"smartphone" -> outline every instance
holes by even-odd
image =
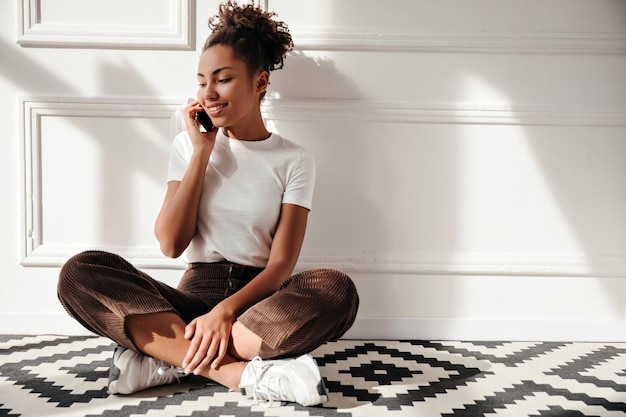
[[[213,128],[213,124],[210,118],[204,109],[197,113],[195,117],[198,122],[202,125],[207,132],[211,131]]]

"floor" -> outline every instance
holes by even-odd
[[[37,336],[0,335],[0,416],[64,416],[168,416],[192,417],[215,416],[257,417],[272,416],[392,416],[472,416],[577,416],[626,416],[626,343],[492,342],[444,341],[385,341],[343,340],[326,344],[313,352],[329,390],[329,401],[322,407],[302,407],[296,404],[284,404],[278,407],[253,406],[239,394],[195,377],[183,379],[178,383],[127,396],[109,396],[106,390],[109,366],[114,346],[106,339],[98,337],[41,335]]]

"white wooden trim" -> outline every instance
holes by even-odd
[[[566,106],[538,104],[524,106],[496,103],[483,104],[467,103],[440,103],[360,100],[330,99],[290,99],[268,98],[263,101],[262,110],[266,118],[276,120],[319,120],[392,123],[426,123],[459,124],[514,125],[551,125],[574,126],[626,126],[626,109],[608,107],[601,109],[579,106]]]
[[[304,251],[296,267],[299,271],[322,267],[333,267],[350,273],[359,272],[380,274],[425,275],[520,276],[557,277],[626,277],[626,257],[547,256],[540,254],[509,254],[503,253],[481,254],[459,254],[453,257],[449,256],[421,254],[366,251],[346,251],[335,250],[327,252],[317,251]],[[30,267],[60,267],[74,254],[90,249],[106,250],[120,255],[139,268],[162,269],[184,269],[186,265],[184,258],[170,259],[161,254],[158,247],[114,247],[110,246],[90,247],[46,245],[34,239],[30,239],[22,244],[28,248],[32,247],[23,258],[21,264]],[[37,210],[31,209],[36,214]]]
[[[155,99],[147,98],[42,96],[20,98],[22,153],[22,231],[21,238],[22,266],[61,266],[71,255],[89,248],[46,245],[41,238],[40,142],[39,121],[42,115],[105,117],[149,117],[170,119],[172,137],[181,130],[180,108],[186,102],[186,98]],[[424,275],[429,274],[526,276],[566,276],[605,277],[626,276],[626,257],[548,256],[533,253],[515,254],[498,253],[482,254],[465,253],[450,255],[372,251],[325,251],[316,250],[302,253],[298,269],[308,269],[318,266],[330,266],[350,272],[394,273]],[[263,112],[268,119],[281,120],[367,120],[371,122],[438,123],[478,123],[495,124],[510,123],[531,124],[541,122],[547,124],[590,124],[602,126],[626,126],[626,112],[612,108],[587,114],[583,109],[561,109],[554,107],[549,111],[540,106],[524,109],[511,109],[504,106],[479,107],[462,104],[439,105],[368,102],[364,101],[267,99],[263,105]],[[140,268],[184,268],[184,261],[165,258],[156,247],[99,247],[122,255]]]
[[[626,33],[562,33],[528,32],[514,33],[489,31],[485,32],[445,33],[396,33],[359,28],[348,31],[341,28],[305,28],[292,27],[291,30],[296,50],[318,50],[396,52],[483,52],[506,53],[558,53],[591,54],[622,54],[626,52]]]
[[[589,342],[626,342],[626,320],[604,320],[600,321],[560,320],[549,319],[545,320],[521,319],[517,320],[472,318],[411,318],[389,317],[358,317],[353,326],[343,337],[347,339],[425,340],[512,341],[558,341]]]
[[[22,266],[57,266],[62,264],[62,260],[74,253],[77,248],[46,246],[42,240],[41,173],[41,142],[40,121],[42,116],[66,116],[145,118],[166,119],[170,121],[170,138],[181,130],[180,109],[187,99],[177,98],[168,99],[138,98],[89,97],[56,96],[41,96],[37,97],[19,97],[20,118],[22,203],[21,248]],[[131,248],[130,255],[142,259],[140,254],[145,252],[140,248]],[[161,261],[148,257],[142,264],[154,263],[161,266]],[[148,252],[156,252],[152,247]]]
[[[460,253],[452,256],[448,255],[373,251],[306,251],[300,258],[298,269],[309,269],[328,266],[350,272],[362,272],[382,274],[433,275],[511,276],[570,277],[626,277],[626,257],[593,257],[569,255],[562,256],[533,253],[518,254],[500,253]]]
[[[18,26],[17,43],[23,46],[50,47],[75,47],[129,49],[156,49],[189,50],[193,49],[193,33],[195,22],[195,17],[192,11],[192,0],[170,0],[170,12],[172,16],[170,26],[156,27],[132,26],[115,26],[83,27],[75,25],[57,24],[43,24],[38,20],[41,5],[40,0],[18,0]]]
[[[184,269],[187,265],[181,258],[177,259],[172,259],[165,256],[161,253],[158,247],[131,247],[109,246],[92,246],[88,247],[76,246],[62,246],[48,245],[41,243],[34,247],[21,261],[21,265],[29,267],[60,267],[72,256],[86,250],[101,250],[111,252],[119,255],[126,259],[138,268],[155,269]]]

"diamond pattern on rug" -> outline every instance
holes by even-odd
[[[38,336],[0,336],[0,417],[62,416],[123,417],[138,416],[189,417],[222,416],[250,417],[283,416],[321,417],[400,416],[472,417],[481,416],[598,416],[603,417],[626,416],[626,343],[486,342],[452,341],[364,341],[342,340],[325,344],[312,353],[317,361],[329,392],[329,401],[322,407],[303,407],[297,404],[285,404],[280,407],[251,406],[249,400],[236,393],[198,377],[186,377],[180,383],[155,388],[127,396],[108,395],[106,388],[110,363],[114,346],[109,340],[95,336],[75,337],[42,335]]]
[[[358,344],[351,342],[336,342],[328,344],[315,352],[319,355],[327,348],[330,352],[316,358],[321,368],[331,395],[331,401],[325,406],[334,406],[341,409],[348,408],[368,403],[391,410],[399,410],[404,406],[412,406],[412,399],[409,395],[409,390],[419,392],[419,396],[435,396],[464,383],[475,376],[481,377],[491,365],[487,362],[471,359],[460,358],[452,363],[446,355],[425,355],[422,347],[410,343],[396,342],[377,343],[369,342]]]

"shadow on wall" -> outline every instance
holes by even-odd
[[[271,93],[280,98],[293,98],[292,92],[297,92],[297,97],[305,97],[315,99],[330,99],[335,98],[358,97],[360,93],[350,74],[344,74],[339,71],[333,61],[329,58],[319,54],[310,56],[300,51],[292,51],[288,55],[283,69],[272,73]]]
[[[371,177],[376,156],[375,137],[367,133],[375,126],[366,122],[358,126],[348,121],[329,119],[323,110],[320,114],[307,113],[293,121],[287,120],[269,120],[269,125],[280,134],[303,145],[315,158],[317,166],[316,187],[312,212],[309,221],[303,254],[306,258],[308,251],[312,250],[317,254],[330,249],[354,250],[353,241],[365,243],[373,241],[384,242],[389,239],[393,230],[390,219],[380,209],[380,201],[373,201],[368,188],[372,187]],[[319,100],[359,96],[358,89],[349,76],[339,72],[333,61],[327,57],[310,56],[298,51],[290,53],[283,69],[272,74],[272,87],[270,97],[285,99],[304,97]],[[332,256],[337,253],[328,253]]]
[[[626,313],[626,303],[624,297],[626,286],[625,278],[615,275],[619,271],[623,273],[625,248],[626,216],[626,142],[622,136],[623,128],[614,128],[606,126],[572,126],[568,131],[569,135],[553,136],[548,138],[536,137],[528,130],[528,145],[543,176],[543,181],[561,212],[562,220],[568,227],[575,241],[586,260],[586,265],[590,276],[599,275],[597,279],[599,287],[603,288],[608,299],[612,300],[612,308],[623,317]],[[617,262],[614,269],[613,262]]]
[[[581,273],[584,277],[596,277],[597,286],[612,302],[612,310],[623,316],[626,311],[623,295],[625,282],[615,274],[624,266],[623,256],[626,250],[624,238],[617,230],[626,230],[624,213],[626,198],[626,143],[620,135],[623,128],[604,125],[602,119],[598,123],[572,119],[568,124],[533,123],[523,119],[514,122],[507,128],[514,134],[506,139],[511,145],[501,148],[502,139],[496,138],[491,148],[486,148],[482,159],[466,153],[459,156],[466,162],[474,158],[476,164],[481,163],[494,168],[491,173],[502,186],[501,195],[515,204],[511,213],[524,213],[521,217],[507,218],[506,213],[496,216],[505,220],[500,230],[527,243],[540,256],[544,254],[558,259],[562,254],[566,263],[571,254],[573,262],[583,261],[582,265],[573,264],[578,272],[573,272],[571,280]],[[612,71],[602,67],[604,62],[582,56],[576,67],[584,68],[577,83],[555,80],[563,74],[556,72],[535,74],[536,79],[525,80],[528,85],[549,85],[561,83],[560,88],[576,85],[567,91],[573,97],[548,97],[553,92],[547,90],[544,104],[556,100],[575,102],[574,97],[585,97],[584,89],[593,84],[593,78],[610,79]],[[492,97],[499,96],[502,103],[513,105],[522,102],[519,91],[508,91],[511,86],[506,80],[486,76],[480,66],[464,68],[470,79],[478,80]],[[560,58],[548,55],[534,57],[547,68],[558,67],[551,60]],[[602,108],[604,103],[586,103],[588,109]],[[516,161],[498,161],[503,156],[515,155]],[[474,187],[488,188],[492,183],[490,178],[488,183],[476,183]],[[501,181],[507,178],[514,178],[507,185]],[[561,103],[553,106],[567,109],[567,105]],[[555,253],[555,248],[565,248],[562,253]],[[566,268],[571,265],[567,264],[554,266]],[[533,198],[524,200],[525,195]]]
[[[333,115],[305,115],[304,120],[275,122],[278,130],[286,136],[301,142],[316,156],[318,168],[315,200],[303,252],[303,257],[321,254],[320,265],[324,265],[323,255],[351,268],[349,272],[368,273],[359,277],[362,314],[383,318],[389,315],[389,302],[400,308],[419,306],[421,312],[427,309],[435,316],[455,315],[462,295],[450,276],[428,281],[419,276],[410,277],[394,270],[394,265],[400,265],[406,260],[397,258],[398,254],[411,257],[414,248],[429,248],[431,253],[441,253],[456,246],[460,216],[458,155],[460,151],[457,138],[460,134],[459,126],[424,125],[417,137],[411,124],[381,122],[384,117],[357,121],[353,110],[345,121]],[[291,55],[280,75],[272,83],[278,97],[289,99],[291,91],[315,100],[351,99],[367,102],[367,96],[353,82],[352,75],[341,73],[330,58],[311,56],[298,52]],[[377,329],[374,334],[393,334],[393,330]],[[428,220],[443,217],[450,220],[444,224]],[[416,253],[423,257],[425,250],[417,249]]]
[[[466,201],[476,189],[494,187],[493,177],[515,177],[521,187],[531,187],[527,195],[539,197],[541,201],[519,201],[513,213],[522,213],[529,217],[507,218],[506,214],[494,212],[495,216],[513,226],[530,225],[526,230],[514,230],[507,240],[515,240],[515,233],[524,233],[525,251],[558,259],[564,253],[554,253],[562,247],[568,248],[564,256],[587,260],[588,276],[600,275],[596,281],[613,303],[614,310],[622,314],[626,311],[622,296],[624,283],[619,278],[602,276],[607,268],[604,257],[622,257],[623,241],[616,238],[615,227],[624,227],[624,223],[615,223],[624,204],[624,189],[626,144],[611,127],[595,126],[535,126],[522,120],[506,127],[516,138],[498,138],[490,144],[475,146],[482,138],[473,138],[468,125],[456,125],[455,138],[438,136],[442,131],[435,125],[423,126],[426,137],[401,137],[402,128],[382,124],[391,133],[398,133],[390,143],[380,143],[367,127],[380,129],[381,124],[327,122],[304,121],[302,128],[314,130],[318,135],[306,145],[317,153],[320,174],[316,217],[309,233],[313,242],[333,242],[333,247],[349,250],[347,236],[358,236],[355,241],[375,246],[360,249],[385,252],[385,245],[401,248],[403,242],[396,236],[405,215],[448,217],[450,224],[436,230],[425,220],[423,230],[414,230],[415,235],[433,236],[434,246],[448,244],[447,250],[457,249],[461,254],[466,232],[480,233],[479,224],[467,225],[469,210],[494,209],[487,206],[493,200],[475,201],[476,207],[467,207]],[[288,98],[291,90],[315,99],[364,98],[348,74],[342,74],[329,57],[312,58],[298,51],[290,60],[274,86],[280,98]],[[514,105],[523,101],[520,91],[508,91],[507,82],[484,71],[484,64],[466,60],[464,71],[498,94],[501,104]],[[535,177],[533,182],[527,181],[502,161],[511,155],[511,148],[501,147],[508,139],[525,154],[517,156],[515,163]],[[463,178],[474,156],[467,152],[484,153],[472,162],[493,160],[493,170],[471,179]],[[440,289],[449,306],[456,306],[462,298],[461,288],[448,287]],[[412,166],[398,165],[393,153],[416,156]],[[499,182],[513,203],[516,198],[515,190]],[[533,58],[540,63],[555,57],[541,55]],[[545,235],[555,230],[562,234],[558,239]],[[601,133],[602,137],[592,137],[589,128]],[[460,97],[459,102],[470,99],[480,101],[480,97]],[[548,227],[542,229],[535,220],[543,221]],[[458,90],[463,93],[462,80],[458,80]],[[556,242],[552,248],[547,248],[546,241]],[[277,121],[279,128],[287,128],[287,124]],[[402,183],[390,183],[399,177],[403,179]],[[526,206],[530,209],[526,214],[519,209]],[[373,194],[381,197],[378,201],[371,198]],[[415,91],[415,99],[419,102],[419,92]],[[388,150],[391,142],[396,149]],[[554,82],[548,77],[543,82]]]
[[[100,220],[88,223],[102,225],[99,234],[103,241],[114,241],[119,238],[119,230],[132,230],[130,214],[132,210],[128,203],[132,201],[132,195],[140,190],[132,190],[130,178],[138,172],[148,176],[154,181],[163,184],[164,190],[167,166],[156,166],[152,161],[167,160],[171,138],[167,138],[168,142],[156,146],[147,134],[146,130],[133,123],[126,124],[129,128],[122,136],[113,137],[104,129],[98,130],[94,128],[97,123],[90,123],[82,117],[68,118],[77,130],[83,132],[85,137],[98,144],[100,159],[93,165],[103,167],[99,177],[101,182],[92,185],[101,189],[103,206],[100,212],[92,214],[105,216]],[[34,91],[38,94],[59,94],[65,96],[81,96],[82,93],[60,78],[55,76],[39,63],[29,58],[27,52],[16,45],[10,45],[0,40],[0,54],[1,58],[0,75],[16,86],[21,91],[29,93]],[[148,96],[156,97],[158,93],[144,81],[139,72],[128,66],[115,66],[103,63],[101,67],[101,83],[104,91],[120,77],[125,78]],[[75,211],[75,218],[80,218],[90,214],[78,204],[75,195],[81,191],[71,185],[75,183],[75,177],[64,178],[67,186],[62,189],[68,194],[58,199],[74,202],[63,210],[71,209]],[[154,201],[155,207],[160,205],[161,201]],[[112,178],[118,180],[113,183]],[[109,226],[116,225],[114,229]],[[53,160],[50,166],[54,166]]]

